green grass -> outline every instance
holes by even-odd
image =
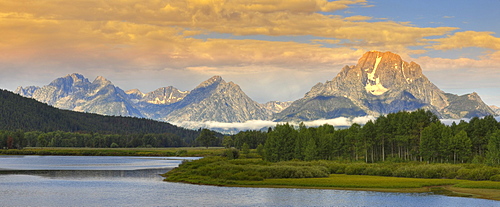
[[[372,174],[390,174],[391,170],[387,170],[389,167],[396,174],[411,176],[425,176],[429,177],[442,176],[456,176],[458,171],[466,169],[468,174],[477,171],[476,169],[495,171],[497,169],[479,165],[430,165],[423,163],[381,163],[373,164],[324,161],[292,161],[273,163],[264,161],[260,159],[242,159],[230,160],[220,157],[209,157],[198,160],[185,162],[178,167],[164,174],[165,181],[212,185],[256,187],[301,188],[342,189],[394,192],[430,192],[452,196],[464,196],[500,200],[500,181],[473,181],[461,179],[429,178],[399,177],[390,176],[358,175],[363,173]]]
[[[294,186],[308,187],[331,188],[419,188],[433,186],[452,185],[463,182],[462,180],[450,179],[434,179],[412,178],[387,177],[379,176],[355,175],[336,174],[332,174],[326,178],[307,178],[275,179],[265,179],[264,181],[254,182],[244,182],[238,183],[244,185],[261,185]]]
[[[473,188],[490,189],[500,189],[500,182],[496,181],[465,181],[458,184],[454,185],[454,187],[467,188]]]

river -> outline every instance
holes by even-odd
[[[499,206],[500,202],[488,200],[471,198],[451,197],[426,193],[392,193],[361,191],[306,189],[249,188],[208,186],[163,182],[160,174],[172,169],[182,162],[179,158],[167,157],[103,157],[57,156],[0,156],[0,206],[406,206]]]

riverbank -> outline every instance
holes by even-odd
[[[371,191],[388,192],[401,192],[405,193],[414,192],[424,192],[440,194],[451,196],[471,197],[495,200],[500,200],[500,182],[496,181],[474,181],[459,179],[445,179],[411,178],[367,175],[349,175],[342,173],[342,169],[334,169],[333,164],[321,161],[311,162],[292,161],[292,162],[271,163],[256,159],[247,159],[227,160],[223,158],[212,157],[190,162],[186,162],[175,169],[164,174],[165,181],[190,183],[195,184],[240,187],[261,187],[284,188],[309,188],[326,189]],[[346,164],[344,165],[356,165],[356,163]],[[329,164],[331,165],[329,169],[325,166]],[[339,173],[330,173],[334,170]]]
[[[416,193],[432,193],[441,195],[463,197],[469,197],[496,200],[500,201],[500,189],[466,188],[456,187],[458,184],[467,183],[479,184],[486,181],[469,181],[453,179],[433,179],[411,178],[397,178],[377,176],[347,175],[341,175],[333,174],[327,178],[285,179],[271,179],[262,181],[250,182],[238,184],[227,184],[222,186],[235,187],[256,187],[279,188],[323,189],[342,190],[370,191],[381,192]],[[394,185],[393,180],[397,180],[398,185]],[[410,187],[415,185],[420,187]],[[304,182],[309,183],[304,185]],[[375,185],[372,183],[378,183]]]
[[[31,147],[18,150],[19,149],[0,150],[0,155],[47,155],[70,156],[167,156],[190,157],[199,157],[214,156],[222,154],[224,150],[223,148],[215,147],[206,148],[204,147],[190,147],[168,148],[73,148],[53,147],[55,148],[46,147],[42,148],[38,147]]]

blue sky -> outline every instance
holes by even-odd
[[[286,101],[299,99],[317,83],[333,79],[343,66],[355,64],[362,54],[370,50],[389,51],[399,54],[405,61],[414,61],[422,66],[423,73],[443,91],[460,94],[478,92],[486,103],[500,105],[500,15],[500,0],[458,1],[404,1],[388,0],[382,1],[348,0],[342,1],[308,0],[158,0],[151,1],[131,0],[116,1],[98,0],[40,0],[36,2],[0,0],[0,88],[15,90],[16,86],[46,85],[56,78],[79,72],[91,80],[98,76],[104,76],[124,90],[137,88],[144,92],[171,85],[183,90],[191,90],[198,84],[214,75],[220,75],[227,81],[234,81],[252,98],[261,103],[273,100]]]

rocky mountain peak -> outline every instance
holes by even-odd
[[[187,95],[189,94],[189,91],[181,91],[178,89],[172,86],[167,86],[169,87],[164,87],[156,89],[155,91],[144,94],[144,96],[141,101],[153,104],[166,104],[166,105],[170,104],[175,103],[181,100]]]
[[[88,79],[87,79],[82,75],[77,73],[73,73],[60,78],[58,78],[50,83],[49,86],[64,87],[70,87],[76,84],[84,84],[89,83]]]
[[[207,87],[215,84],[225,83],[225,82],[222,78],[221,76],[214,76],[209,79],[199,84],[195,89]]]
[[[71,77],[74,82],[84,82],[89,81],[82,75],[77,73],[73,73],[73,74],[68,75],[65,77]]]
[[[301,99],[296,101],[289,107],[275,115],[276,120],[282,121],[301,120],[310,120],[322,118],[332,118],[342,116],[357,116],[370,115],[377,116],[403,110],[410,111],[422,108],[430,110],[444,118],[459,118],[475,116],[482,116],[495,113],[484,104],[476,93],[460,96],[445,93],[432,83],[423,75],[421,67],[416,63],[403,61],[399,55],[389,52],[370,51],[364,54],[355,66],[345,66],[334,79],[323,84],[317,84]]]
[[[283,102],[279,101],[270,101],[261,105],[270,111],[274,113],[278,113],[284,110],[288,107],[294,102],[292,101]]]
[[[394,68],[392,67],[383,67],[388,65],[391,66],[397,64],[401,64],[402,60],[400,56],[391,52],[389,52],[371,51],[366,53],[358,60],[358,64],[357,64],[361,69],[366,71],[375,69],[375,70],[380,66],[382,67],[379,67],[383,69]]]
[[[124,92],[127,94],[133,94],[141,96],[144,96],[144,92],[143,94],[139,89],[131,89]]]
[[[24,88],[21,86],[18,86],[14,92],[15,93],[25,97],[32,97],[34,92],[40,89],[40,87],[34,86],[28,86]]]
[[[468,94],[469,101],[470,100],[481,100],[480,96],[475,92],[474,92],[470,94]]]
[[[130,99],[133,100],[137,102],[145,96],[147,94],[142,93],[139,89],[133,89],[125,91],[125,95],[126,93]]]
[[[370,51],[366,53],[358,60],[358,64],[354,66],[346,66],[339,75],[339,78],[348,79],[358,79],[364,86],[365,92],[372,95],[379,96],[384,94],[392,89],[397,90],[401,89],[405,85],[411,85],[415,80],[423,78],[426,80],[419,65],[413,62],[410,63],[403,61],[399,55],[389,52]]]
[[[105,78],[101,76],[97,76],[95,80],[94,79],[93,84],[102,85],[106,85],[111,84],[111,81],[110,81]]]

